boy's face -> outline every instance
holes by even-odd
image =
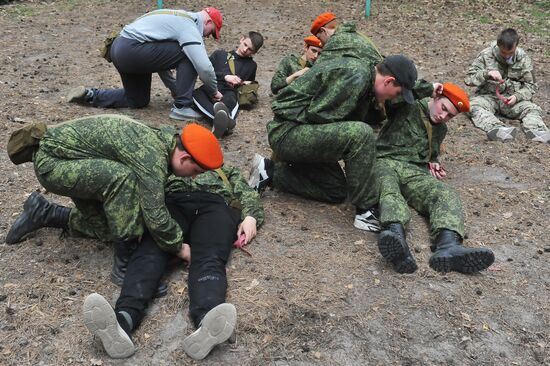
[[[445,123],[457,115],[459,112],[449,99],[443,96],[440,96],[433,99],[429,105],[429,109],[430,119],[432,123],[437,124]]]
[[[253,56],[256,52],[249,37],[241,37],[239,45],[237,49],[238,54],[242,57],[249,57]]]
[[[322,50],[322,48],[306,45],[305,48],[305,53],[306,61],[308,61],[311,65],[315,62]]]
[[[500,55],[505,59],[509,59],[514,56],[515,52],[516,52],[517,44],[515,46],[510,49],[506,49],[505,47],[499,46]]]
[[[171,159],[171,163],[172,171],[175,176],[184,177],[190,177],[195,178],[197,175],[205,172],[205,169],[199,166],[190,155],[186,152],[176,149],[173,154]]]
[[[391,100],[396,98],[401,95],[402,90],[402,86],[397,83],[395,77],[391,76],[385,76],[377,73],[375,80],[374,87],[375,95],[377,102],[383,102],[387,100]]]

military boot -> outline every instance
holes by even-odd
[[[418,267],[414,258],[410,252],[409,248],[406,242],[406,237],[404,227],[399,223],[391,223],[381,231],[378,241],[378,247],[381,254],[386,260],[392,263],[394,269],[399,273],[412,273],[416,271]]]
[[[462,239],[459,234],[451,230],[443,229],[438,234],[434,243],[431,248],[434,253],[429,261],[430,267],[436,271],[446,273],[451,271],[455,271],[463,273],[473,273],[478,272],[487,268],[494,262],[494,255],[492,251],[486,248],[467,248],[462,245]]]
[[[133,252],[139,244],[137,241],[118,241],[114,243],[114,250],[113,265],[111,275],[111,282],[120,287],[123,285],[129,260]],[[155,294],[155,298],[159,298],[167,295],[168,287],[166,283],[159,283]]]
[[[47,199],[38,192],[34,191],[26,200],[23,207],[23,211],[11,227],[6,237],[6,244],[14,244],[21,241],[29,234],[40,228],[49,227],[67,229],[68,227],[69,216],[71,209],[48,201]]]

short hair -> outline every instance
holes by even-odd
[[[383,76],[390,76],[395,78],[395,74],[390,70],[383,60],[382,62],[378,63],[375,67],[379,74]],[[401,86],[401,84],[396,80],[393,81],[393,85],[396,86]]]
[[[516,46],[519,42],[520,38],[518,34],[515,29],[509,28],[502,30],[497,39],[497,44],[499,47],[503,47],[507,50],[509,50]]]
[[[255,52],[258,52],[261,47],[262,47],[264,40],[263,36],[258,32],[252,31],[250,31],[247,37],[250,39]]]

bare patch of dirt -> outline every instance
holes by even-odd
[[[397,275],[384,263],[376,248],[376,236],[352,228],[352,206],[321,204],[274,191],[265,193],[266,222],[252,246],[253,258],[235,252],[229,267],[230,287],[228,300],[238,306],[238,343],[216,348],[202,364],[347,365],[465,365],[537,365],[550,363],[550,284],[548,226],[550,219],[550,147],[526,141],[522,133],[515,142],[505,144],[490,142],[462,115],[451,122],[443,161],[450,176],[446,181],[461,193],[467,220],[466,246],[487,246],[496,252],[496,264],[481,275],[437,274],[427,266],[430,253],[427,228],[422,217],[414,216],[407,234],[420,268],[414,275]],[[229,0],[218,3],[225,19],[221,43],[207,42],[209,53],[218,47],[233,48],[241,34],[254,29],[266,35],[266,45],[255,58],[259,66],[258,79],[261,85],[261,103],[255,110],[241,112],[235,134],[222,141],[227,161],[246,170],[255,151],[269,155],[265,126],[271,117],[269,84],[273,71],[285,53],[299,52],[312,20],[323,11],[332,10],[342,18],[357,21],[360,29],[369,34],[385,54],[405,53],[416,61],[422,78],[461,83],[468,64],[505,26],[517,27],[522,36],[522,44],[534,60],[540,89],[534,100],[545,110],[545,121],[550,124],[549,31],[550,10],[546,1],[472,0],[373,1],[372,17],[365,19],[363,1],[243,1]],[[183,337],[192,331],[187,316],[186,273],[180,270],[171,273],[169,296],[153,301],[149,315],[134,336],[139,351],[130,360],[110,360],[88,333],[81,319],[82,300],[93,291],[101,293],[114,302],[119,290],[109,281],[112,253],[110,246],[96,241],[59,237],[59,231],[46,229],[20,245],[8,246],[2,242],[29,192],[40,188],[30,164],[16,167],[1,152],[0,205],[0,365],[100,364],[155,365],[193,364],[180,348]],[[111,87],[120,84],[116,70],[97,55],[103,39],[115,23],[128,22],[156,6],[154,1],[67,0],[63,1],[16,1],[0,6],[2,52],[0,56],[0,129],[3,133],[0,150],[5,151],[8,134],[34,120],[52,124],[86,114],[98,114],[106,111],[65,104],[65,91],[76,85]],[[172,98],[155,78],[151,105],[143,110],[120,110],[154,125],[175,123],[167,117]],[[208,3],[192,0],[185,3],[187,9],[199,9]],[[49,195],[53,199],[68,205],[70,200]],[[166,7],[176,7],[176,1],[165,1]]]

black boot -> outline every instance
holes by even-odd
[[[487,268],[494,262],[494,255],[492,251],[486,248],[467,248],[462,245],[462,239],[459,234],[451,230],[442,229],[438,234],[434,243],[431,248],[435,252],[429,260],[430,267],[436,271],[446,273],[451,271],[455,271],[463,273],[473,273],[478,272]]]
[[[386,260],[392,263],[394,269],[399,273],[414,273],[418,268],[415,260],[412,255],[406,242],[406,237],[404,227],[399,223],[391,223],[381,231],[378,241],[378,247],[381,254]]]
[[[111,282],[120,287],[123,285],[129,260],[133,252],[139,244],[137,241],[127,242],[122,241],[118,241],[114,243],[114,248],[113,265],[111,275]],[[167,284],[163,283],[159,283],[156,294],[155,293],[155,298],[159,298],[167,295],[168,289]]]
[[[68,229],[69,214],[72,209],[50,202],[38,192],[34,191],[27,199],[24,204],[23,211],[11,227],[6,237],[6,244],[14,244],[22,241],[27,234],[31,233],[40,228],[45,227],[50,227]]]

